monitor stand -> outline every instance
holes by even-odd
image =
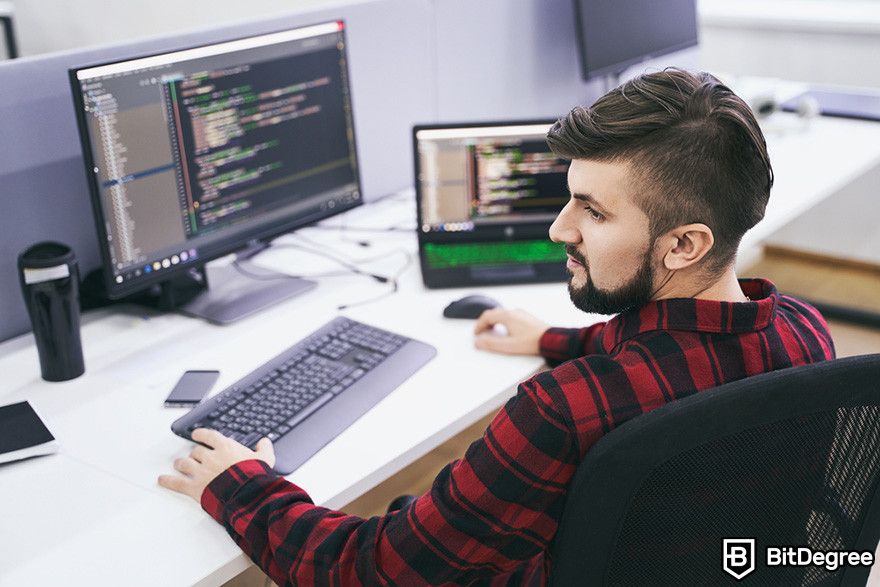
[[[264,269],[249,269],[246,261],[238,261],[247,271],[259,274],[259,278],[243,274],[231,264],[223,266],[203,268],[202,277],[206,285],[209,279],[211,286],[202,290],[201,293],[176,306],[176,310],[184,314],[204,319],[215,324],[228,324],[249,316],[269,307],[316,287],[316,282],[268,271]]]
[[[164,311],[177,311],[190,316],[201,318],[216,324],[225,325],[241,319],[314,288],[316,282],[252,266],[246,259],[250,255],[240,255],[237,261],[244,271],[260,276],[248,276],[231,264],[211,267],[201,266],[192,268],[187,272],[152,287],[148,290],[119,300],[110,300],[101,295],[103,288],[101,270],[89,275],[83,285],[82,309],[87,310],[115,303],[133,303],[155,308]]]

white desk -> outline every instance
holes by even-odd
[[[880,165],[880,146],[876,142],[880,133],[880,123],[825,117],[802,121],[790,114],[776,114],[767,123],[768,130],[766,136],[771,164],[776,175],[764,220],[744,236],[738,258],[738,267],[746,267],[756,261],[760,253],[761,243],[790,221]]]
[[[0,405],[27,398],[39,409],[62,444],[60,454],[0,467],[0,501],[4,528],[0,535],[0,585],[44,584],[87,585],[217,585],[244,570],[249,562],[220,527],[188,499],[159,488],[154,481],[161,472],[170,472],[173,458],[187,453],[192,444],[172,435],[168,427],[183,411],[162,408],[162,401],[179,374],[188,368],[219,368],[223,372],[216,388],[221,389],[338,314],[335,306],[380,294],[387,286],[357,276],[323,279],[319,288],[232,326],[220,327],[177,315],[145,315],[141,310],[102,312],[85,318],[82,332],[87,374],[73,381],[54,385],[40,380],[36,351],[30,334],[0,344]],[[308,490],[317,503],[336,508],[352,500],[502,404],[518,382],[542,365],[539,358],[500,356],[473,350],[470,321],[443,320],[440,313],[447,302],[471,290],[424,290],[415,262],[401,277],[400,292],[379,302],[344,311],[347,316],[429,342],[439,348],[436,358],[289,477]],[[820,118],[806,131],[768,138],[777,178],[766,220],[745,239],[749,251],[783,222],[880,162],[880,125]],[[508,307],[523,307],[555,325],[585,325],[598,318],[581,314],[571,306],[563,284],[487,288],[483,289]],[[416,251],[412,233],[362,233],[374,246],[363,249],[335,231],[307,229],[301,233],[354,257],[367,257],[396,248]],[[349,224],[379,226],[413,222],[413,207],[399,202],[387,201],[351,212]],[[261,255],[259,263],[296,272],[320,271],[328,265],[294,249],[277,249]],[[378,273],[392,273],[403,261],[402,255],[394,255],[369,266]],[[468,385],[456,385],[461,373],[467,373]]]

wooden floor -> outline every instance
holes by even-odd
[[[880,312],[880,271],[869,268],[851,267],[839,263],[831,264],[824,260],[807,258],[781,252],[767,255],[761,262],[742,273],[742,277],[764,277],[773,281],[781,292],[824,302],[853,305],[861,309]],[[436,474],[449,462],[461,457],[471,442],[479,438],[491,419],[489,415],[361,497],[340,509],[347,513],[365,517],[384,514],[389,501],[402,494],[421,495],[429,489]],[[834,321],[828,321],[839,357],[880,352],[880,330]],[[224,587],[264,587],[267,578],[255,566],[228,583]]]

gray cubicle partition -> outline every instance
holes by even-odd
[[[580,81],[571,0],[376,0],[355,2],[270,19],[111,46],[98,47],[0,63],[0,341],[27,331],[29,324],[21,298],[15,266],[17,252],[39,240],[56,239],[71,245],[78,256],[82,274],[101,265],[67,75],[70,67],[157,52],[340,18],[347,20],[353,101],[365,199],[369,200],[412,184],[410,129],[415,122],[558,116],[574,105],[596,98],[598,87]]]

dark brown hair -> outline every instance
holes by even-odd
[[[627,162],[632,170],[637,203],[650,219],[651,241],[674,227],[690,223],[704,223],[712,230],[716,244],[707,256],[709,270],[716,272],[732,263],[743,234],[762,219],[773,182],[773,175],[763,135],[749,106],[711,74],[670,68],[660,72],[645,74],[628,81],[600,98],[590,107],[577,107],[554,124],[548,134],[547,141],[551,149],[562,158]]]

